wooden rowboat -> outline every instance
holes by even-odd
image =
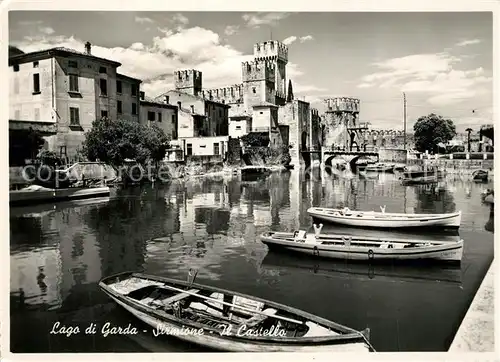
[[[392,173],[394,170],[394,164],[392,164],[376,163],[378,164],[374,164],[366,166],[365,171],[368,172],[385,172]]]
[[[104,278],[99,284],[102,290],[118,304],[151,327],[155,336],[165,335],[221,351],[244,352],[338,352],[342,351],[363,352],[374,351],[368,341],[369,329],[361,332],[282,304],[247,295],[218,288],[178,280],[127,272]]]
[[[370,261],[391,260],[430,260],[456,262],[460,262],[463,254],[463,239],[456,242],[389,239],[381,239],[366,237],[356,237],[332,234],[308,234],[304,229],[293,233],[281,232],[268,232],[261,235],[261,241],[269,247],[275,249],[281,249],[328,258],[336,259]]]
[[[452,213],[436,214],[420,214],[398,213],[389,213],[385,212],[385,207],[381,207],[382,212],[370,211],[355,211],[348,208],[341,209],[312,207],[307,210],[308,214],[314,219],[334,223],[350,226],[373,228],[438,228],[459,229],[461,221],[461,211]]]

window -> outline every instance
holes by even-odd
[[[219,117],[222,117],[222,110],[219,109]]]
[[[158,122],[162,122],[162,113],[160,112],[158,112]]]
[[[99,69],[99,73],[102,74],[106,74],[107,72],[107,71],[106,67],[100,67]]]
[[[17,64],[16,63],[13,67],[13,71],[16,72],[20,71],[19,70],[19,65]]]
[[[18,78],[14,78],[14,94],[19,94],[19,80]]]
[[[40,76],[37,72],[36,74],[33,74],[33,93],[35,94],[40,93]]]
[[[155,121],[155,112],[149,111],[148,110],[147,119],[149,121]]]
[[[118,114],[122,114],[122,101],[118,100],[117,103],[117,112]]]
[[[137,114],[137,105],[136,103],[132,103],[132,114],[135,115]]]
[[[172,115],[171,118],[173,124],[175,124],[176,120],[176,116],[174,115]]]
[[[256,91],[256,88],[254,87],[252,87],[252,91],[255,95]]]
[[[187,145],[187,154],[188,156],[192,155],[192,145],[193,144],[189,143]]]
[[[219,144],[218,142],[213,144],[214,155],[219,155],[220,151],[219,153]]]
[[[122,93],[122,82],[119,80],[117,80],[116,85],[116,89],[117,93]]]
[[[106,110],[101,110],[101,118],[106,117],[108,117],[108,111]]]
[[[263,111],[260,111],[259,114],[263,114]]]
[[[79,79],[78,75],[74,74],[69,74],[69,92],[79,92]]]
[[[241,130],[241,126],[236,126],[236,130]]]
[[[79,108],[74,107],[70,107],[70,125],[78,125],[80,124],[79,119]]]
[[[35,108],[34,111],[34,117],[35,121],[41,120],[40,119],[40,108]]]
[[[177,135],[175,130],[172,130],[172,139],[177,139]]]
[[[70,61],[72,60],[68,61],[68,67],[73,68],[78,68],[78,64],[77,61]]]
[[[15,120],[20,120],[20,110],[15,110],[15,117],[14,115]]]
[[[33,63],[33,68],[38,68],[39,67],[39,63],[40,62],[36,61],[34,62]]]
[[[107,81],[108,80],[100,78],[100,95],[103,96],[107,96]]]
[[[136,85],[133,85],[132,83],[131,88],[131,94],[132,96],[136,96],[137,94],[137,89]]]

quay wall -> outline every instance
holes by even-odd
[[[493,170],[494,168],[494,160],[491,159],[487,160],[474,160],[438,159],[433,160],[425,159],[408,159],[408,165],[416,165],[420,166],[427,165],[435,165],[440,168],[444,168],[450,173],[461,173],[468,174],[480,169]]]

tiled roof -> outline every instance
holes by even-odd
[[[258,104],[253,106],[254,107],[274,107],[278,108],[278,106],[272,103],[268,102],[262,102]]]
[[[70,48],[62,47],[55,47],[39,51],[17,55],[9,58],[9,64],[14,63],[19,63],[26,59],[29,59],[35,57],[43,56],[50,57],[55,55],[59,53],[73,54],[90,58],[113,64],[117,67],[121,65],[119,62],[112,60],[95,56],[96,55],[88,54],[85,52],[75,50]]]

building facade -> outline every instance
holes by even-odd
[[[177,106],[165,102],[165,98],[163,102],[145,96],[144,92],[141,92],[140,97],[140,122],[145,125],[155,125],[162,129],[166,135],[170,137],[171,140],[176,140],[178,137],[178,110]]]
[[[47,149],[55,152],[67,161],[71,161],[76,155],[84,139],[84,132],[90,130],[93,121],[105,116],[112,118],[122,118],[139,121],[139,92],[140,80],[122,75],[117,72],[120,63],[91,55],[91,44],[87,42],[84,53],[64,48],[56,48],[9,57],[9,78],[10,88],[9,117],[13,128],[22,129],[25,124],[27,128],[32,122],[52,127],[55,131],[46,136]]]

